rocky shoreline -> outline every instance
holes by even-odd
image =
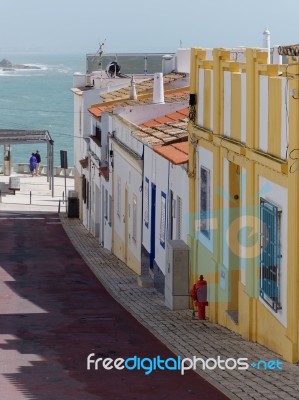
[[[5,71],[21,69],[41,69],[40,67],[36,66],[20,64],[14,64],[10,61],[6,59],[2,59],[2,61],[0,61],[0,69],[4,70]]]

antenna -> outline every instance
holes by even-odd
[[[104,41],[99,43],[99,48],[97,52],[97,53],[99,56],[99,64],[101,71],[102,69],[102,58],[104,51],[104,47],[106,40],[106,38]]]

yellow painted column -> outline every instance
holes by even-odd
[[[195,237],[195,223],[196,201],[196,150],[197,146],[196,131],[195,121],[189,121],[188,128],[189,154],[188,170],[189,186],[189,225],[188,244],[190,248],[190,263],[191,269],[189,286],[192,287],[192,285],[195,281],[197,253],[197,249]],[[200,56],[205,57],[205,52],[199,50],[195,48],[191,48],[190,64],[191,68],[190,73],[190,92],[196,96],[196,103],[194,107],[196,112],[195,119],[197,119],[198,107],[198,84],[199,86],[198,77],[198,60]],[[194,303],[190,301],[191,308]],[[191,105],[189,110],[191,112]]]
[[[289,171],[288,180],[288,259],[287,282],[287,325],[286,334],[291,346],[289,353],[284,355],[287,360],[293,362],[298,362],[299,358],[298,349],[298,327],[299,319],[298,315],[299,311],[299,270],[298,266],[299,260],[299,248],[298,244],[299,230],[299,169],[295,169],[299,167],[299,159],[296,166]],[[299,140],[299,100],[295,99],[290,96],[289,99],[289,155],[293,150],[298,158]],[[295,90],[296,93],[299,93],[299,82],[297,78],[299,74],[299,64],[295,65],[289,65],[287,73],[297,77],[294,79],[289,79],[289,90]],[[290,163],[294,162],[290,159]]]

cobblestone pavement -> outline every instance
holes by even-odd
[[[137,275],[111,253],[100,247],[98,242],[85,228],[78,219],[69,219],[61,213],[61,221],[68,236],[79,253],[110,294],[119,302],[142,324],[149,330],[163,343],[177,355],[184,357],[191,357],[195,356],[207,358],[220,356],[224,359],[231,358],[247,358],[251,364],[261,360],[282,360],[279,356],[258,344],[246,341],[238,335],[219,325],[204,321],[192,320],[190,310],[178,311],[169,310],[164,304],[164,297],[152,288],[140,288],[137,284]],[[299,366],[282,361],[282,370],[267,371],[251,367],[246,371],[234,370],[222,370],[218,368],[214,370],[207,370],[197,369],[197,373],[203,377],[232,399],[240,399],[244,400],[255,399],[283,400],[299,399]]]
[[[226,400],[228,397],[193,371],[183,376],[177,370],[151,371],[149,360],[159,356],[164,360],[170,359],[169,367],[175,367],[173,360],[174,354],[133,316],[113,298],[89,268],[71,243],[63,228],[58,213],[0,211],[0,233],[1,237],[0,256],[0,400],[180,400]],[[132,358],[143,360],[140,370]],[[127,369],[120,365],[121,359],[126,359]],[[87,362],[88,358],[93,360],[89,369]],[[113,360],[118,363],[111,367]]]

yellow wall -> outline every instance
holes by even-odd
[[[198,191],[196,177],[196,149],[199,145],[213,152],[213,210],[218,210],[220,228],[214,231],[212,253],[196,238],[195,221],[190,221],[190,228],[189,244],[191,248],[191,262],[192,266],[191,283],[196,281],[199,274],[203,273],[209,284],[210,302],[207,313],[210,320],[221,324],[239,333],[246,339],[256,341],[280,354],[288,361],[295,362],[299,361],[298,347],[299,303],[299,273],[298,269],[299,249],[297,238],[299,238],[299,163],[290,169],[293,162],[289,156],[291,151],[299,148],[299,100],[291,98],[287,112],[289,124],[289,154],[287,160],[281,159],[281,155],[284,151],[281,134],[284,105],[288,104],[282,90],[282,79],[296,77],[299,72],[299,65],[280,66],[266,65],[267,53],[258,49],[246,49],[246,63],[231,62],[229,50],[213,49],[213,60],[206,61],[207,52],[203,49],[191,49],[191,93],[197,94],[198,100],[200,84],[204,86],[203,95],[203,126],[198,126],[198,115],[189,124],[190,155],[189,162],[189,194],[190,216],[196,216],[197,195]],[[253,227],[255,232],[259,233],[259,176],[288,189],[288,246],[287,269],[287,303],[285,312],[287,313],[287,327],[284,326],[259,298],[259,241],[252,247],[248,246],[246,252],[246,283],[242,285],[238,271],[230,269],[227,274],[234,280],[234,290],[228,291],[220,288],[220,271],[223,266],[222,251],[223,239],[223,198],[219,193],[227,188],[231,196],[237,189],[237,180],[233,185],[234,175],[229,173],[229,187],[225,188],[223,177],[223,160],[228,160],[230,168],[243,168],[246,173],[246,206],[253,208],[250,214],[246,216],[246,224]],[[260,97],[260,77],[266,77],[268,81],[267,152],[260,150],[260,139],[264,132],[260,132],[261,104]],[[224,74],[227,70],[231,73],[230,128],[229,137],[223,135],[224,127]],[[246,74],[246,110],[246,144],[241,143],[242,94],[241,73]],[[299,79],[289,79],[289,86],[299,94]],[[227,310],[238,310],[238,324],[234,323]],[[199,69],[204,69],[203,82],[198,81]],[[230,257],[230,268],[234,258]],[[196,108],[197,114],[200,110],[197,104]],[[213,121],[212,129],[209,121]],[[233,206],[230,201],[230,211]]]

